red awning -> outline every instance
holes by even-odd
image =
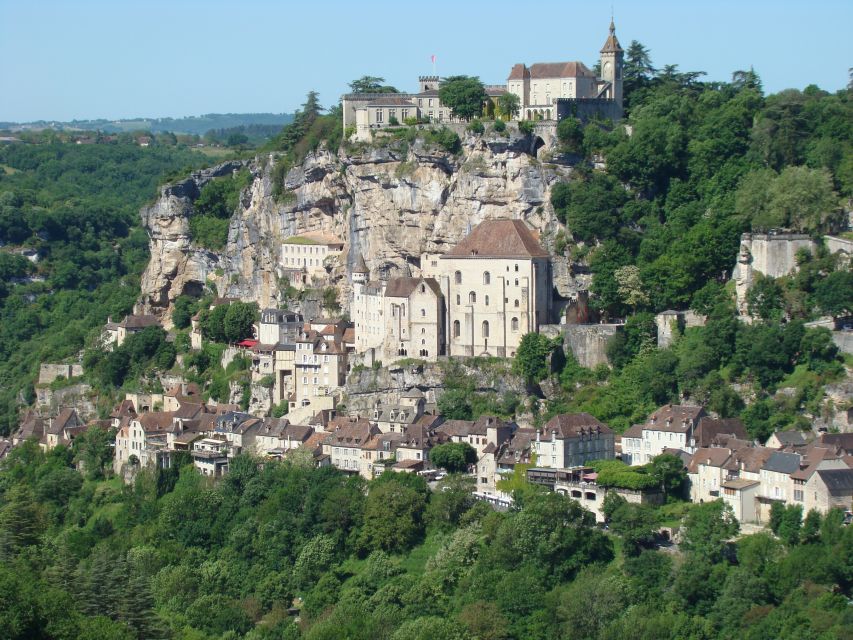
[[[237,346],[248,348],[252,348],[260,342],[258,340],[248,339],[237,342]]]

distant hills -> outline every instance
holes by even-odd
[[[118,133],[145,130],[153,133],[172,132],[178,134],[193,134],[202,135],[212,129],[222,130],[255,125],[270,126],[282,126],[293,121],[293,114],[256,113],[230,114],[209,114],[176,118],[144,118],[109,120],[105,119],[85,120],[74,120],[69,122],[51,121],[38,121],[25,123],[7,122],[0,122],[0,130],[5,129],[14,131],[46,129],[67,130],[97,130],[107,133]]]

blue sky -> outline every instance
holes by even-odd
[[[402,90],[415,89],[418,74],[431,73],[430,54],[436,54],[438,74],[478,74],[485,83],[503,83],[514,62],[580,60],[592,65],[606,37],[611,10],[611,1],[512,2],[465,0],[311,2],[156,0],[0,0],[0,120],[155,117],[194,115],[215,112],[289,112],[298,107],[309,89],[319,90],[323,104],[335,102],[350,80],[365,74],[382,76]],[[655,67],[675,62],[681,70],[706,70],[709,79],[728,80],[733,70],[755,67],[769,92],[815,84],[832,92],[845,87],[853,60],[853,1],[696,1],[613,0],[618,36],[624,47],[634,38],[650,48]]]

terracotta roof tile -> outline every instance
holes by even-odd
[[[520,220],[499,219],[497,220],[485,220],[475,227],[468,236],[441,258],[449,258],[470,257],[477,258],[519,258],[523,259],[549,257],[548,253],[540,244],[530,229]]]

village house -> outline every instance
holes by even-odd
[[[402,394],[400,401],[396,404],[383,404],[378,399],[369,418],[371,425],[377,427],[381,433],[405,433],[410,426],[423,416],[425,403],[423,394],[415,387]]]
[[[342,342],[344,324],[338,321],[323,320],[320,324],[311,324],[311,328],[301,330],[295,342],[296,346],[294,354],[294,393],[290,396],[289,403],[291,418],[299,422],[324,409],[335,409],[335,394],[345,385],[347,370],[347,355]],[[323,327],[321,331],[315,330],[314,326]]]
[[[154,465],[164,467],[169,467],[168,442],[168,436],[170,432],[174,434],[177,430],[173,425],[172,412],[147,412],[128,419],[119,429],[116,435],[115,444],[114,470],[117,475],[121,475],[125,467],[138,468]]]
[[[160,326],[160,321],[156,316],[150,315],[135,315],[131,314],[126,316],[120,323],[114,323],[109,317],[105,329],[105,342],[109,345],[121,346],[129,335],[137,333],[150,326]]]
[[[482,456],[489,445],[493,445],[495,449],[510,439],[517,428],[515,423],[493,416],[483,415],[475,421],[457,420],[447,420],[438,428],[451,442],[468,444],[477,451],[478,457]]]
[[[547,468],[568,468],[582,466],[593,460],[613,459],[615,454],[614,432],[606,425],[587,413],[563,414],[555,416],[545,424],[544,428],[536,431],[536,438],[533,444],[537,466]]]
[[[229,464],[229,444],[225,437],[221,435],[201,438],[193,443],[191,453],[194,467],[200,471],[204,476],[221,477],[227,473]]]
[[[667,404],[659,408],[650,415],[646,423],[633,426],[622,435],[622,460],[631,465],[644,465],[668,448],[680,449],[692,454],[701,446],[696,443],[695,431],[701,418],[707,415],[702,407]],[[710,437],[706,437],[704,441],[709,442]],[[729,425],[731,429],[735,425]]]
[[[365,419],[335,419],[330,425],[330,431],[323,441],[323,453],[329,456],[332,465],[344,472],[372,477],[372,475],[362,471],[362,449],[371,437],[380,433],[379,429],[374,427]]]
[[[282,243],[281,260],[282,273],[288,280],[291,286],[300,289],[311,285],[316,281],[325,282],[328,273],[327,268],[331,267],[329,259],[340,255],[344,246],[344,242],[333,236],[318,232],[309,232],[291,236]]]
[[[49,419],[47,428],[45,431],[45,437],[43,447],[46,451],[52,449],[59,445],[70,445],[72,440],[78,435],[86,431],[87,427],[80,419],[75,408],[63,408],[56,417]]]

